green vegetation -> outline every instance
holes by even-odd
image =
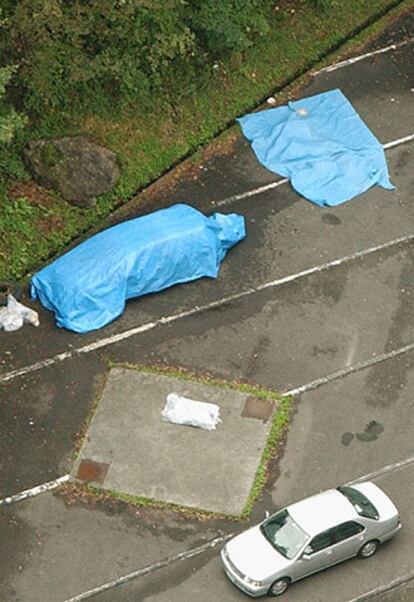
[[[241,515],[242,519],[248,517],[252,510],[255,502],[263,491],[267,481],[269,464],[276,456],[284,434],[289,424],[292,402],[292,397],[284,397],[277,406],[277,410],[274,416],[271,428],[261,460],[255,476],[254,481],[248,499]]]
[[[226,128],[236,116],[252,109],[272,92],[312,66],[365,23],[396,5],[398,0],[345,0],[281,0],[277,3],[263,0],[169,0],[160,4],[154,0],[102,0],[98,12],[95,3],[33,0],[3,0],[2,34],[0,44],[5,71],[0,71],[0,92],[8,83],[9,97],[0,110],[0,118],[6,115],[14,139],[12,144],[0,146],[0,279],[21,278],[77,237],[101,223],[103,218],[179,160],[193,152]],[[117,154],[124,173],[114,191],[101,197],[95,209],[81,209],[70,206],[55,194],[43,191],[30,183],[21,158],[22,149],[28,140],[44,136],[71,135],[85,133],[100,140]],[[402,11],[414,7],[414,0],[404,0],[379,23],[373,25],[357,37],[360,44]],[[26,129],[20,113],[25,111],[30,119]],[[18,102],[19,112],[11,108],[11,99]]]
[[[223,381],[213,378],[208,375],[196,375],[180,367],[150,366],[136,364],[132,364],[125,362],[118,362],[108,361],[108,365],[109,369],[116,368],[124,368],[159,375],[164,375],[173,378],[195,382],[225,389],[229,389],[252,395],[262,399],[278,401],[282,399],[280,395],[275,392],[256,385],[244,383]]]
[[[205,67],[213,57],[221,58],[230,52],[246,50],[257,36],[269,32],[272,0],[145,0],[100,0],[99,4],[80,0],[65,3],[61,0],[18,0],[5,8],[6,21],[3,51],[22,65],[17,80],[26,107],[31,114],[56,109],[60,112],[83,109],[84,102],[92,103],[93,110],[112,109],[112,102],[132,102],[141,108],[152,106],[154,94],[161,93],[171,99],[205,73]]]
[[[104,490],[96,486],[89,484],[84,486],[76,484],[76,487],[93,496],[97,499],[103,501],[107,499],[117,500],[136,507],[145,508],[167,510],[181,514],[188,518],[192,518],[200,520],[216,519],[224,519],[239,520],[240,517],[235,517],[207,511],[204,510],[161,501],[149,498],[122,493],[114,490]]]
[[[23,128],[26,122],[26,118],[21,114],[16,112],[10,105],[6,97],[6,88],[17,69],[15,65],[8,65],[10,66],[0,67],[0,145],[3,146],[8,145],[13,139],[16,133]]]

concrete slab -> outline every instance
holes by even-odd
[[[76,478],[85,460],[109,465],[104,476],[97,470],[90,480],[101,488],[215,512],[236,515],[241,513],[246,502],[271,424],[271,410],[253,402],[249,394],[190,381],[123,368],[113,368],[87,433],[87,437],[71,475]],[[161,416],[168,393],[175,393],[195,400],[219,404],[222,423],[213,431],[163,422]]]

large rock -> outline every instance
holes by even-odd
[[[83,137],[79,136],[37,140],[29,142],[24,151],[25,158],[36,181],[43,186],[56,190],[70,203],[83,207],[94,206],[97,196],[112,189],[120,177],[120,170],[115,155],[104,147]]]

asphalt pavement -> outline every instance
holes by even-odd
[[[414,366],[413,286],[414,230],[414,141],[401,140],[414,135],[413,17],[409,15],[398,30],[398,46],[374,53],[383,47],[376,42],[363,60],[316,74],[296,94],[299,98],[338,86],[383,144],[393,143],[386,151],[395,192],[376,188],[339,207],[320,209],[298,196],[288,185],[259,165],[246,141],[239,135],[220,155],[215,154],[175,176],[175,187],[154,186],[153,199],[155,207],[185,201],[207,212],[217,210],[245,215],[248,237],[228,254],[217,281],[203,280],[130,302],[122,318],[100,331],[82,336],[56,329],[51,314],[41,310],[41,327],[2,334],[0,384],[2,431],[0,443],[0,498],[4,499],[71,473],[75,444],[103,391],[110,365],[121,362],[148,367],[177,368],[227,381],[247,383],[294,395],[294,410],[286,440],[250,520],[258,520],[266,507],[269,511],[328,487],[368,475],[389,493],[401,511],[403,530],[368,561],[353,560],[294,585],[285,600],[321,602],[395,602],[412,600],[414,579],[412,499],[414,491],[414,446],[412,437]],[[251,524],[161,508],[138,507],[108,498],[98,499],[79,490],[64,488],[0,505],[0,599],[6,602],[74,602],[85,599],[107,601],[246,600],[224,577],[217,554],[224,537]],[[390,42],[389,34],[381,39],[384,47]],[[130,216],[140,211],[131,203]]]

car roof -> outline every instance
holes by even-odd
[[[317,534],[330,528],[342,523],[360,518],[353,506],[342,493],[335,489],[331,489],[293,504],[287,507],[288,512],[295,521],[306,533],[312,537]]]

